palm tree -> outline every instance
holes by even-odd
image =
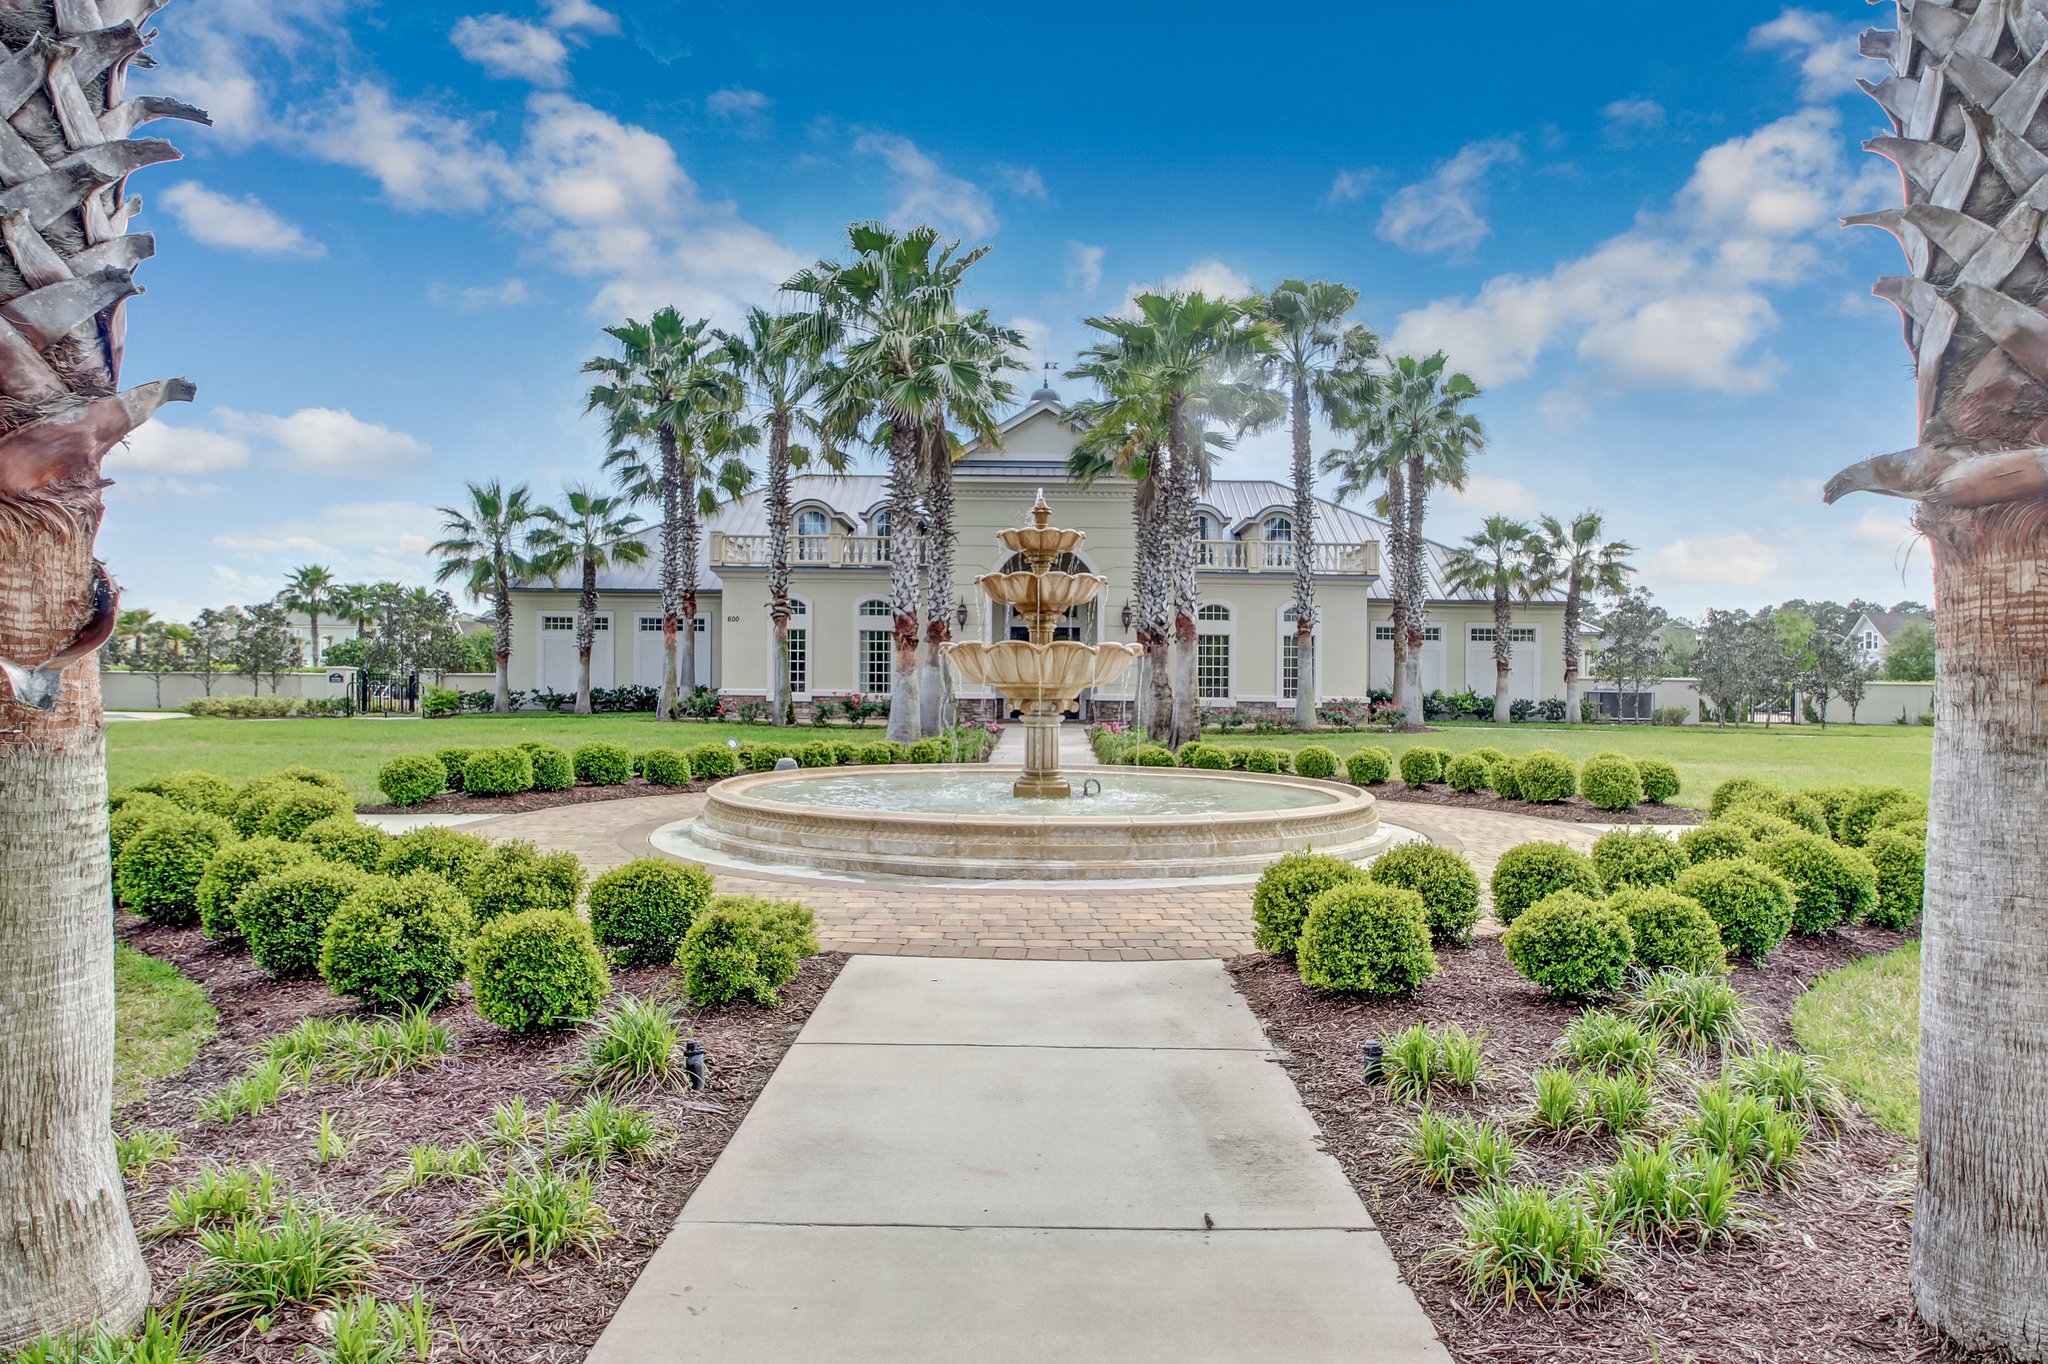
[[[822,359],[796,330],[762,309],[751,308],[738,333],[717,332],[725,362],[751,395],[754,412],[767,432],[765,506],[768,529],[768,588],[773,639],[767,698],[771,724],[784,725],[789,707],[789,652],[792,611],[790,592],[791,475],[815,466],[839,474],[847,468],[847,457],[819,420],[815,410],[817,388],[822,375]],[[815,447],[792,440],[799,432],[818,442]]]
[[[734,470],[714,467],[706,446],[732,438],[732,430],[714,438],[709,428],[723,422],[728,427],[741,399],[740,381],[725,364],[718,337],[702,319],[685,323],[674,307],[664,307],[645,322],[631,320],[604,329],[619,345],[619,355],[593,357],[581,369],[603,380],[588,390],[585,410],[603,415],[613,452],[606,462],[633,499],[656,502],[660,508],[660,571],[663,606],[664,668],[656,719],[674,720],[679,675],[686,690],[696,680],[695,633],[702,509],[698,486],[708,473],[713,483],[730,481]],[[640,451],[651,442],[657,454],[650,464]]]
[[[1357,378],[1365,363],[1378,354],[1378,337],[1363,325],[1343,322],[1359,300],[1358,290],[1337,282],[1288,279],[1252,302],[1253,313],[1270,325],[1279,348],[1272,365],[1285,388],[1291,440],[1292,551],[1295,586],[1297,677],[1295,727],[1302,731],[1315,727],[1317,698],[1314,641],[1317,618],[1315,599],[1316,498],[1313,485],[1312,426],[1317,408],[1328,418],[1340,417],[1356,394]]]
[[[1444,573],[1447,586],[1458,591],[1490,594],[1494,611],[1493,655],[1497,669],[1493,719],[1496,724],[1510,723],[1510,677],[1512,665],[1512,605],[1517,601],[1528,601],[1534,591],[1532,527],[1504,516],[1488,516],[1481,529],[1452,551]]]
[[[1377,375],[1363,375],[1356,401],[1338,422],[1339,429],[1351,435],[1351,448],[1333,448],[1324,454],[1320,468],[1337,479],[1335,494],[1340,501],[1366,501],[1384,522],[1383,546],[1389,578],[1389,611],[1392,634],[1393,691],[1395,703],[1414,717],[1420,717],[1417,701],[1408,694],[1406,661],[1408,657],[1407,602],[1398,585],[1400,567],[1406,563],[1406,460],[1390,452],[1383,429],[1378,425]]]
[[[626,496],[601,494],[582,484],[566,486],[561,507],[545,506],[536,509],[535,518],[542,523],[529,537],[529,549],[538,572],[556,580],[571,567],[581,567],[576,634],[579,663],[578,693],[573,713],[591,714],[591,660],[595,639],[599,573],[609,568],[644,563],[649,551],[640,536],[644,528]]]
[[[139,124],[168,116],[205,122],[203,112],[167,98],[125,99],[125,75],[155,34],[139,6],[104,24],[97,5],[16,0],[0,33],[6,66],[34,74],[9,109],[7,252],[12,266],[0,275],[0,525],[0,658],[7,681],[0,723],[0,1000],[0,1152],[0,1198],[10,1229],[0,1240],[0,1353],[91,1320],[131,1323],[146,1305],[150,1287],[113,1152],[111,1114],[114,1014],[107,817],[98,672],[93,655],[111,634],[118,592],[94,559],[105,455],[167,402],[192,400],[195,386],[179,378],[121,390],[126,300],[140,291],[132,274],[154,249],[149,237],[124,235],[134,201],[124,194],[131,173],[178,158],[169,142],[129,137]]]
[[[1586,510],[1565,523],[1549,515],[1540,517],[1534,552],[1533,575],[1537,591],[1564,590],[1563,657],[1566,692],[1566,724],[1580,723],[1580,631],[1586,594],[1613,595],[1625,591],[1627,578],[1635,571],[1626,560],[1635,547],[1622,540],[1603,543],[1604,519],[1600,511]]]
[[[368,636],[371,620],[377,612],[377,599],[374,588],[369,583],[340,584],[329,592],[329,607],[336,619],[353,622],[358,639]]]
[[[513,636],[510,590],[513,580],[534,576],[534,564],[524,552],[530,525],[536,514],[525,483],[508,490],[496,478],[486,483],[467,483],[468,506],[440,508],[443,538],[428,551],[443,558],[436,571],[437,583],[460,577],[470,598],[492,602],[496,682],[495,713],[510,713],[509,670]]]
[[[1909,274],[1882,279],[1875,290],[1903,312],[1919,390],[1916,446],[1847,468],[1826,486],[1829,502],[1860,490],[1917,500],[1917,525],[1933,546],[1939,663],[1923,928],[1919,1182],[1913,1225],[1911,1280],[1920,1316],[1962,1346],[2048,1359],[2048,1144],[2040,1140],[2041,1113],[2048,1112],[2048,853],[2038,812],[2048,800],[2048,763],[2039,698],[2048,692],[2048,630],[2044,630],[2044,481],[2039,416],[2048,401],[2038,267],[2008,249],[2035,210],[2025,196],[2048,162],[2048,141],[2024,90],[2037,49],[2038,6],[1979,3],[1968,13],[1932,5],[1900,7],[1900,33],[1870,35],[1863,47],[1890,57],[1898,75],[1866,87],[1889,111],[1894,126],[1867,146],[1901,165],[1909,207],[1855,219],[1891,229],[1908,249]]]
[[[317,669],[320,665],[320,638],[319,633],[320,613],[329,604],[329,596],[337,584],[333,574],[324,566],[308,564],[293,570],[277,600],[287,611],[303,612],[308,616],[311,636],[310,665]]]
[[[144,634],[154,621],[154,612],[144,608],[121,609],[116,619],[111,639],[116,642],[125,641],[128,645],[131,656],[139,652]]]
[[[1208,444],[1201,427],[1206,416],[1221,416],[1241,422],[1256,400],[1242,376],[1275,352],[1270,330],[1253,318],[1241,302],[1179,292],[1141,295],[1134,300],[1137,317],[1088,317],[1086,324],[1107,336],[1094,350],[1129,368],[1133,381],[1154,394],[1163,411],[1169,470],[1161,516],[1170,553],[1167,580],[1174,639],[1173,666],[1174,700],[1165,738],[1174,748],[1199,737],[1200,715],[1196,670],[1197,628],[1196,496],[1208,472]]]
[[[919,738],[925,722],[918,655],[924,604],[919,577],[919,536],[912,528],[931,530],[923,475],[930,471],[935,427],[954,426],[990,442],[1000,433],[991,403],[1006,399],[1008,386],[990,372],[1002,362],[1001,347],[991,353],[987,325],[960,313],[956,301],[965,272],[988,253],[985,246],[963,252],[927,225],[898,232],[869,221],[848,227],[849,260],[822,260],[785,281],[784,290],[807,299],[809,307],[789,321],[805,348],[833,358],[821,380],[819,397],[829,429],[841,440],[863,439],[886,451],[888,460],[894,689],[888,735],[898,742]],[[941,547],[940,558],[950,565],[951,544]],[[938,592],[950,594],[950,580]]]

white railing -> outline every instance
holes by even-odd
[[[833,534],[820,536],[793,535],[789,539],[789,557],[792,567],[886,567],[890,562],[890,537]],[[710,537],[710,560],[715,567],[767,567],[769,559],[770,537],[764,534],[741,535],[713,532]]]
[[[1209,572],[1258,573],[1293,572],[1296,563],[1294,542],[1274,540],[1205,540],[1197,543],[1197,568]],[[1319,542],[1315,548],[1315,571],[1319,574],[1375,574],[1378,570],[1378,543],[1369,542]]]
[[[797,568],[886,568],[891,563],[890,536],[836,535],[790,537],[790,563]],[[1198,570],[1215,573],[1290,573],[1294,570],[1296,547],[1292,541],[1242,540],[1203,540],[1195,545]],[[1379,573],[1378,542],[1318,542],[1315,551],[1315,571],[1320,575],[1371,575]],[[710,558],[714,567],[767,567],[770,537],[762,534],[710,534]]]

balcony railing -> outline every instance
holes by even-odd
[[[891,537],[835,534],[819,536],[790,536],[790,560],[793,568],[887,568],[891,562]],[[1234,574],[1293,573],[1297,546],[1291,541],[1235,540],[1204,540],[1196,543],[1196,563],[1200,572]],[[1380,571],[1378,542],[1318,542],[1315,551],[1315,572],[1319,575],[1375,575]],[[770,537],[762,534],[740,535],[712,532],[709,547],[711,564],[718,568],[767,568]]]

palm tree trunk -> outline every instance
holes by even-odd
[[[656,708],[657,722],[674,718],[679,660],[678,619],[682,605],[683,559],[685,553],[680,537],[679,481],[681,461],[677,435],[673,424],[663,423],[657,435],[662,466],[660,485],[662,504],[660,575],[663,613],[663,671]]]
[[[2048,792],[2048,602],[2040,582],[2048,545],[2039,520],[2008,507],[1944,512],[1924,508],[1919,519],[1935,548],[1938,668],[1922,958],[1921,1136],[1911,1275],[1920,1316],[1968,1349],[2003,1346],[2024,1360],[2048,1360],[2048,1146],[2040,1136],[2048,1101],[2048,954],[2048,826],[2039,818]]]
[[[887,731],[888,739],[901,743],[916,742],[921,723],[921,692],[918,665],[920,596],[917,559],[918,483],[916,427],[906,419],[892,422],[888,493],[890,518],[892,635],[894,659],[893,687]]]
[[[0,1238],[0,1353],[24,1346],[44,1329],[63,1330],[93,1319],[124,1326],[141,1314],[150,1290],[112,1147],[114,1012],[106,795],[98,670],[89,657],[65,669],[59,707],[47,713],[0,701],[0,1001],[0,1199],[8,1229]],[[92,540],[98,515],[27,515],[11,497],[0,506],[0,644],[0,657],[39,661],[63,650],[92,615]]]
[[[595,617],[597,601],[596,566],[594,559],[586,554],[582,563],[582,582],[578,605],[577,638],[579,661],[579,677],[578,692],[573,713],[583,715],[592,714],[591,681],[591,662],[595,636]]]
[[[317,670],[320,666],[320,651],[319,618],[317,609],[309,609],[308,613],[311,632],[311,656],[310,665]]]
[[[1169,597],[1174,635],[1172,711],[1165,742],[1176,750],[1200,736],[1197,611],[1199,594],[1195,542],[1195,494],[1198,477],[1195,435],[1189,431],[1185,396],[1176,392],[1170,400],[1169,443],[1171,459],[1169,502],[1165,510],[1166,534],[1169,551]]]
[[[509,670],[513,644],[509,584],[506,574],[501,571],[496,575],[493,603],[494,615],[494,645],[496,676],[496,694],[493,708],[496,714],[506,714],[510,712]]]
[[[1170,727],[1172,711],[1171,624],[1168,600],[1168,570],[1161,502],[1163,483],[1156,450],[1148,464],[1148,472],[1135,488],[1133,502],[1137,546],[1133,583],[1135,640],[1145,649],[1145,675],[1135,695],[1135,724],[1151,737]]]
[[[927,561],[928,578],[923,669],[920,695],[921,727],[923,735],[941,735],[947,726],[951,688],[943,648],[951,639],[955,599],[953,578],[955,549],[954,504],[949,436],[941,425],[927,431],[926,500],[929,522]]]
[[[1397,465],[1387,471],[1385,564],[1392,640],[1391,687],[1395,706],[1412,714],[1416,713],[1415,699],[1410,696],[1406,665],[1408,650],[1405,596],[1400,582],[1406,565],[1405,530],[1406,515],[1405,492],[1406,484],[1402,469]]]
[[[1421,672],[1426,623],[1426,606],[1423,567],[1424,546],[1423,531],[1427,492],[1423,460],[1418,456],[1408,460],[1402,571],[1400,587],[1404,609],[1403,629],[1407,638],[1408,651],[1402,665],[1412,703],[1404,728],[1419,729],[1424,725],[1423,686]]]
[[[1569,580],[1563,626],[1565,637],[1563,652],[1566,712],[1565,723],[1570,726],[1580,723],[1579,702],[1581,657],[1579,637],[1582,608],[1582,580],[1576,573]]]
[[[1496,586],[1494,596],[1495,637],[1493,650],[1497,674],[1493,718],[1494,724],[1503,725],[1509,723],[1511,716],[1510,687],[1512,664],[1512,618],[1510,597],[1504,584]]]
[[[791,523],[790,417],[778,411],[771,420],[765,499],[768,531],[768,582],[773,643],[767,691],[771,725],[783,725],[789,701],[788,679],[791,620],[789,542]]]
[[[1307,380],[1297,375],[1292,385],[1291,404],[1293,503],[1293,542],[1296,622],[1297,684],[1294,726],[1301,731],[1314,729],[1317,705],[1315,643],[1316,610],[1314,572],[1316,541],[1316,504],[1313,492],[1312,432]]]

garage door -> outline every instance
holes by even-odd
[[[1509,685],[1509,700],[1538,700],[1536,691],[1540,660],[1540,645],[1536,628],[1518,626],[1511,629],[1512,652]],[[1466,661],[1467,683],[1471,690],[1483,696],[1492,695],[1496,674],[1493,652],[1495,626],[1470,626],[1468,630]]]
[[[575,633],[574,613],[542,614],[540,621],[540,673],[536,684],[543,689],[573,694],[579,686],[579,663]],[[596,632],[591,663],[591,686],[596,689],[614,686],[609,613],[599,613],[595,619]]]
[[[1421,684],[1424,693],[1445,689],[1445,649],[1442,626],[1425,625],[1421,664]],[[1383,623],[1374,625],[1370,667],[1372,688],[1391,690],[1394,684],[1393,645],[1393,626]]]
[[[634,667],[634,685],[657,688],[661,687],[665,658],[664,637],[662,629],[662,615],[643,615],[636,616]]]

